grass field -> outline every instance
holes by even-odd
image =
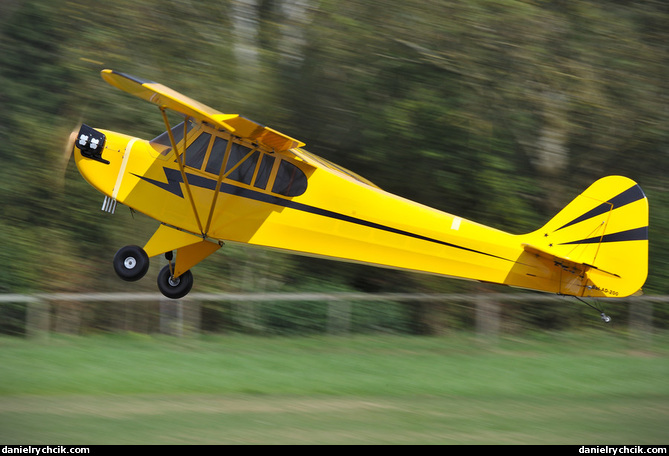
[[[201,338],[175,338],[128,335],[76,337],[53,336],[40,342],[0,337],[0,444],[509,444],[586,444],[593,445],[668,444],[669,432],[669,334],[658,334],[642,342],[623,334],[603,330],[586,333],[557,333],[502,339],[486,343],[466,334],[438,337],[370,336],[359,337],[259,338],[240,336]]]

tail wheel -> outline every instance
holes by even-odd
[[[173,299],[180,299],[189,293],[193,285],[193,276],[190,270],[177,277],[172,276],[169,265],[165,265],[159,273],[157,281],[158,287],[162,294],[167,297]]]
[[[148,270],[149,266],[149,259],[147,254],[141,247],[134,245],[129,245],[118,250],[114,257],[113,264],[115,271],[120,278],[126,281],[136,281],[142,278]]]

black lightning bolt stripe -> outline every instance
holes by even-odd
[[[643,240],[648,240],[648,226],[617,232],[602,236],[598,236],[570,242],[561,243],[561,245],[574,244],[586,244],[616,242]]]
[[[593,209],[578,217],[555,230],[557,231],[580,222],[605,213],[612,210],[645,198],[645,195],[642,190],[638,185],[634,185],[634,186],[614,197],[606,202],[601,204]]]
[[[137,177],[175,195],[181,198],[184,198],[183,192],[180,185],[183,181],[180,171],[167,168],[163,168],[167,181],[166,183],[140,175],[134,173],[130,173]],[[197,177],[199,176],[188,175],[189,184],[191,177]],[[215,188],[215,181],[211,188]]]
[[[492,254],[410,232],[328,210],[282,198],[257,191],[230,184],[223,182],[220,187],[220,191],[228,194],[297,210],[347,222],[396,234],[430,242],[503,260],[514,262],[514,260],[509,259]],[[163,168],[167,179],[167,183],[132,173],[137,177],[177,196],[183,198],[184,196],[180,185],[183,181],[180,171],[168,168]],[[197,187],[214,190],[217,184],[216,180],[197,175],[187,173],[186,177],[190,185]]]

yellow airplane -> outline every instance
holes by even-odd
[[[389,193],[356,174],[306,151],[301,142],[236,114],[224,114],[157,83],[107,69],[100,74],[107,83],[158,106],[167,130],[150,141],[83,125],[75,137],[75,161],[82,176],[106,197],[102,209],[112,213],[119,202],[162,223],[144,246],[123,246],[113,260],[115,271],[125,281],[139,280],[147,271],[150,257],[165,254],[169,262],[158,275],[158,287],[165,296],[177,299],[187,295],[194,281],[190,269],[229,241],[295,253],[486,282],[579,297],[624,297],[640,292],[648,273],[648,199],[633,180],[619,176],[607,176],[595,182],[539,230],[523,235],[510,234],[417,203]],[[178,113],[185,121],[171,126],[167,112]]]

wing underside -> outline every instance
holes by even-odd
[[[235,136],[259,143],[271,150],[278,152],[286,151],[294,148],[303,147],[304,143],[268,127],[264,126],[237,114],[224,114],[159,83],[106,69],[101,73],[104,80],[111,85],[156,105],[162,109],[168,109],[203,122],[209,123],[215,127],[226,130]]]

